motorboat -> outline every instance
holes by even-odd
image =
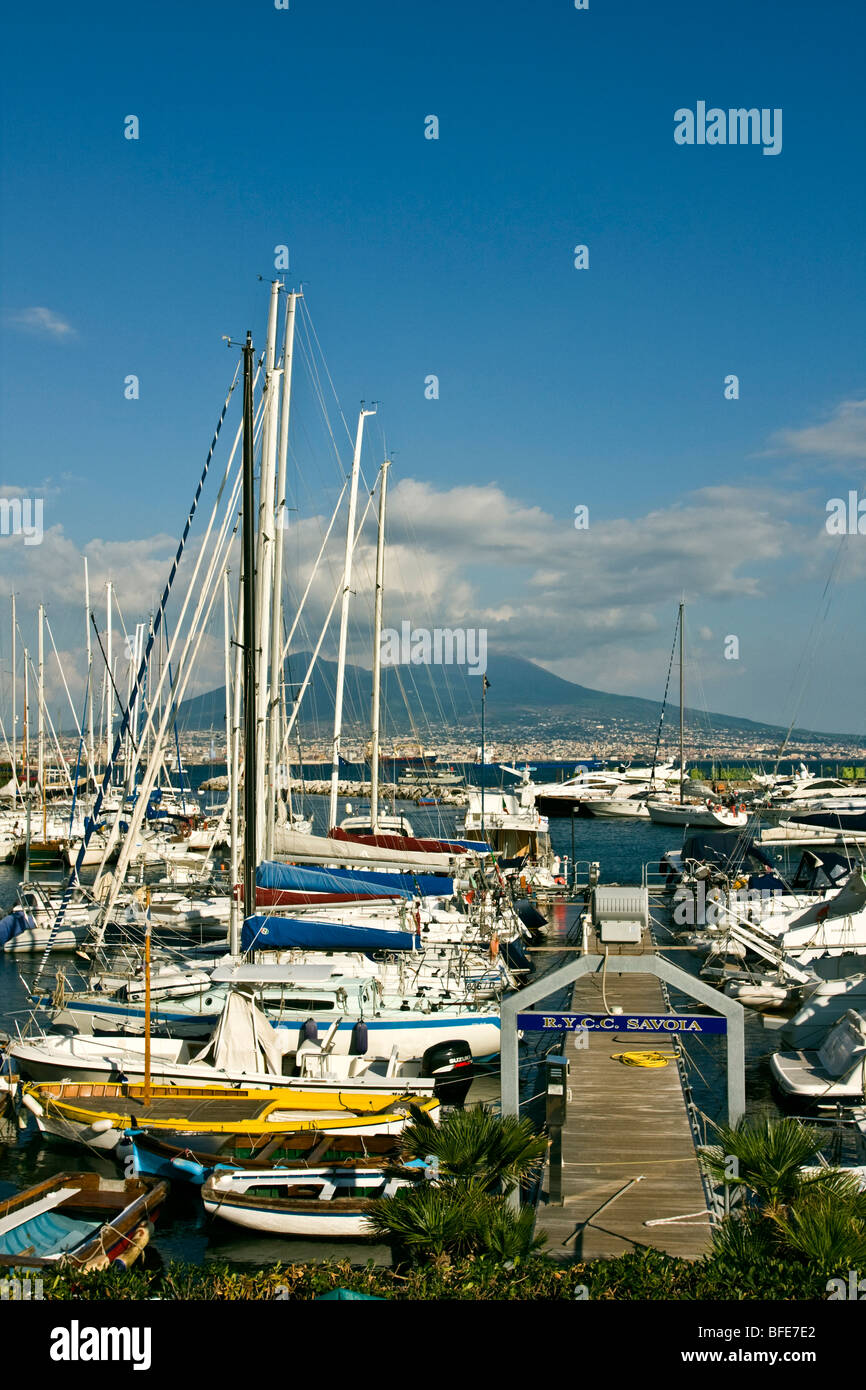
[[[808,993],[797,1012],[786,1022],[779,1035],[779,1039],[785,1049],[812,1051],[817,1049],[831,1028],[850,1010],[866,1018],[866,974],[860,973],[847,978],[819,980]]]
[[[648,800],[646,804],[651,819],[655,824],[684,826],[692,828],[725,829],[739,829],[748,825],[749,815],[742,807],[729,808],[711,800],[690,802]]]
[[[591,817],[603,819],[649,819],[650,814],[647,805],[647,797],[653,793],[652,785],[647,783],[635,789],[628,783],[624,783],[607,796],[596,799],[588,799],[583,802],[581,809]]]
[[[774,1054],[770,1060],[771,1073],[774,1081],[784,1095],[810,1107],[824,1104],[863,1101],[866,1085],[866,1018],[850,1008],[827,1032],[822,1043],[816,1050],[784,1051]]]

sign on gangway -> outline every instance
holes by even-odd
[[[662,1034],[726,1034],[728,1021],[723,1016],[691,1014],[648,1014],[554,1013],[531,1012],[517,1014],[517,1027],[519,1031],[580,1032]]]

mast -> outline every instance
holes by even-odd
[[[112,620],[112,582],[109,578],[106,585],[107,603],[106,654],[107,672],[106,699],[106,767],[110,766],[113,742],[113,671]]]
[[[235,621],[235,634],[234,677],[232,704],[231,773],[229,814],[230,820],[230,877],[233,909],[230,913],[230,954],[234,957],[239,956],[240,940],[238,909],[234,897],[234,891],[240,880],[239,794],[240,778],[240,745],[242,714],[242,693],[244,669],[244,649],[240,637],[243,621],[243,580],[241,575],[239,582],[237,615]]]
[[[481,833],[482,841],[486,839],[485,816],[485,723],[486,695],[489,684],[485,672],[482,676],[481,707]]]
[[[227,801],[229,808],[230,848],[230,863],[232,872],[230,879],[230,919],[229,930],[230,954],[235,955],[237,932],[237,902],[235,897],[237,860],[237,801],[233,759],[232,693],[231,664],[231,634],[229,572],[226,568],[223,573],[224,645],[225,705],[225,733],[227,788]]]
[[[256,581],[260,599],[256,616],[257,719],[256,724],[258,781],[257,786],[257,827],[256,862],[262,857],[263,843],[272,814],[274,787],[266,782],[269,691],[268,667],[271,644],[271,593],[275,537],[274,516],[278,411],[280,371],[275,368],[279,293],[283,283],[274,279],[271,288],[266,343],[262,448],[256,553]]]
[[[366,410],[362,401],[358,422],[352,467],[345,552],[336,692],[329,813],[329,830],[336,827],[342,716],[350,592],[354,543],[354,535],[363,430],[366,416],[375,414],[375,410]]]
[[[45,784],[45,738],[44,715],[44,606],[40,604],[38,610],[38,677],[37,698],[38,702],[37,721],[37,778],[42,800],[43,822],[43,841],[47,840]]]
[[[679,795],[680,804],[683,805],[684,795],[684,602],[680,602],[679,609],[680,645],[679,660],[679,754],[680,762]]]
[[[23,875],[24,882],[29,882],[30,876],[31,809],[30,784],[29,739],[29,653],[25,647],[24,652],[24,716],[23,747],[25,782],[26,829],[25,860]]]
[[[265,858],[272,858],[277,801],[277,761],[280,738],[283,664],[281,660],[282,640],[282,589],[284,534],[286,519],[286,476],[296,302],[297,294],[291,291],[287,297],[284,337],[282,393],[279,430],[276,494],[276,509],[271,616],[270,678],[272,687],[269,694],[267,734],[268,742],[268,784],[270,795],[265,831]]]
[[[93,660],[90,615],[90,594],[88,560],[85,555],[84,560],[85,590],[85,616],[86,638],[87,671],[88,711],[88,742],[89,766],[88,786],[92,778],[95,784],[96,769],[95,760],[94,727],[93,672]]]
[[[150,890],[146,889],[146,921],[144,945],[145,985],[145,1023],[144,1056],[144,1079],[143,1102],[146,1106],[150,1104],[151,1096],[151,928],[150,905]]]
[[[387,473],[391,462],[387,459],[381,464],[377,548],[372,686],[371,771],[370,801],[371,811],[371,828],[373,835],[378,831],[380,698],[381,680],[381,639],[384,579],[384,549]]]
[[[11,597],[12,640],[11,645],[12,689],[12,726],[11,730],[12,742],[11,748],[12,756],[13,806],[17,806],[17,800],[19,788],[17,768],[17,725],[16,656],[16,603],[14,592]]]
[[[245,751],[244,780],[244,918],[255,913],[256,836],[256,676],[255,545],[254,425],[253,402],[253,382],[254,350],[251,334],[248,330],[243,350],[244,376],[243,421],[243,637],[244,658],[243,681]]]

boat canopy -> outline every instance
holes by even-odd
[[[301,965],[295,964],[229,963],[217,968],[211,975],[212,984],[248,985],[328,983],[335,978],[342,985],[346,979],[344,973],[330,964]]]
[[[408,951],[421,949],[421,940],[418,935],[390,929],[319,921],[257,915],[244,920],[241,936],[241,950],[245,953],[254,950],[303,949],[348,951]]]
[[[824,850],[806,850],[802,856],[792,880],[793,888],[814,891],[840,885],[841,881],[849,876],[853,866],[848,856],[836,852]]]
[[[685,834],[681,856],[683,862],[689,860],[709,863],[730,870],[737,868],[750,856],[770,869],[775,869],[775,860],[755,841],[742,835],[741,831],[733,829]]]
[[[443,875],[359,871],[348,868],[319,868],[287,864],[275,861],[264,861],[256,869],[256,883],[258,887],[274,890],[316,892],[332,894],[379,897],[452,896],[454,891],[454,879]]]

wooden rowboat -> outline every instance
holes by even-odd
[[[109,1179],[94,1173],[63,1173],[0,1203],[0,1266],[19,1268],[53,1267],[66,1263],[82,1269],[103,1268],[118,1258],[128,1265],[142,1251],[149,1238],[149,1225],[169,1190],[166,1182],[151,1178]]]
[[[374,1234],[368,1220],[372,1201],[389,1195],[413,1182],[413,1175],[395,1172],[392,1164],[369,1161],[361,1163],[296,1164],[268,1170],[218,1166],[202,1186],[202,1200],[206,1211],[234,1225],[271,1235],[363,1239]]]
[[[324,1134],[314,1130],[279,1133],[273,1136],[256,1137],[226,1145],[219,1154],[203,1153],[192,1148],[168,1143],[156,1135],[132,1129],[124,1136],[130,1141],[137,1175],[184,1181],[201,1185],[219,1164],[237,1169],[264,1171],[295,1166],[308,1168],[313,1164],[343,1165],[352,1164],[381,1166],[384,1162],[398,1164],[399,1140],[395,1136],[377,1135]]]
[[[300,1130],[357,1134],[399,1134],[416,1112],[436,1118],[440,1102],[433,1097],[421,1098],[397,1093],[384,1096],[353,1089],[307,1092],[285,1089],[257,1090],[152,1086],[147,1099],[144,1085],[113,1083],[59,1083],[32,1083],[24,1087],[23,1104],[32,1111],[43,1134],[113,1152],[126,1129],[140,1129],[156,1134],[169,1143],[216,1155],[238,1141]]]

